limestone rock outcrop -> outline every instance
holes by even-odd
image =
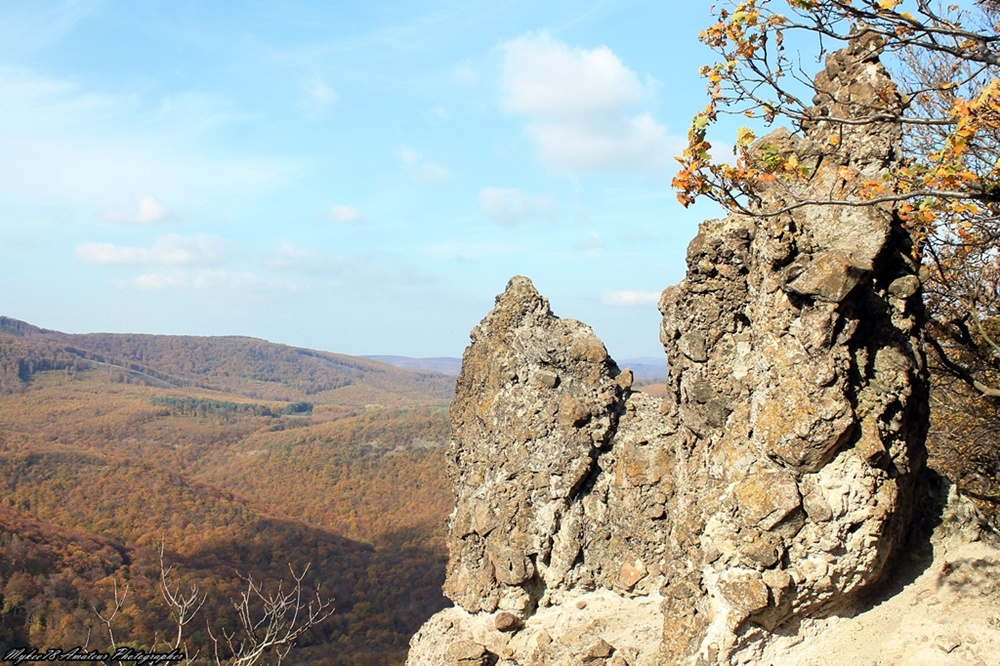
[[[898,104],[871,40],[859,39],[827,60],[810,120],[800,137],[781,129],[757,142],[755,151],[795,155],[811,172],[807,183],[774,182],[760,188],[761,207],[790,209],[772,216],[736,216],[705,222],[688,248],[686,279],[663,292],[661,336],[669,368],[668,395],[662,401],[632,389],[630,372],[619,370],[589,326],[554,316],[527,278],[515,277],[471,337],[452,409],[453,437],[448,465],[457,503],[449,525],[446,593],[458,606],[435,615],[412,640],[408,664],[724,664],[777,628],[840,609],[881,576],[906,534],[925,457],[927,378],[921,350],[922,304],[910,238],[891,206],[793,206],[808,199],[858,199],[852,185],[900,166],[900,126],[887,121],[852,126],[830,119],[867,116],[873,106]]]

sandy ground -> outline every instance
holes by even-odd
[[[965,516],[959,516],[953,529],[946,523],[936,530],[932,539],[872,598],[852,613],[802,623],[796,635],[774,638],[755,663],[763,665],[788,666],[1000,666],[1000,547],[994,535],[982,531]]]

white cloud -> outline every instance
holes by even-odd
[[[162,221],[169,217],[169,213],[165,207],[150,194],[139,194],[134,197],[137,208],[136,213],[128,213],[114,209],[105,211],[101,214],[104,219],[113,222],[127,224],[150,224]]]
[[[183,270],[148,272],[121,284],[145,290],[177,289],[218,290],[234,291],[263,284],[264,281],[253,273],[228,271],[223,269],[209,269]]]
[[[431,278],[409,264],[394,257],[384,256],[375,257],[364,255],[340,256],[322,249],[306,249],[300,248],[289,242],[283,242],[272,248],[265,259],[266,267],[312,276],[321,276],[327,279],[329,285],[360,287],[366,289],[389,284],[411,285],[420,282],[426,282]]]
[[[547,195],[532,195],[526,194],[517,189],[511,189],[488,187],[480,191],[479,198],[481,209],[484,216],[503,226],[513,226],[531,219],[540,217],[552,220],[558,213],[558,207],[552,197]]]
[[[310,250],[298,248],[289,242],[283,242],[271,249],[265,259],[265,265],[271,268],[296,270],[309,273],[334,273],[342,270],[344,260],[340,257],[327,251],[314,249]]]
[[[506,254],[516,253],[523,249],[515,245],[484,242],[453,241],[426,246],[422,251],[428,255],[438,257],[445,256],[463,260],[470,259],[475,259]]]
[[[644,306],[658,303],[660,296],[660,292],[652,292],[629,290],[613,291],[607,290],[602,293],[601,302],[606,305],[615,306]]]
[[[38,3],[6,3],[3,10],[4,19],[0,24],[0,42],[7,53],[29,54],[34,53],[56,42],[72,31],[80,22],[101,6],[97,0],[62,0],[42,5]]]
[[[399,149],[397,153],[407,171],[419,182],[429,184],[442,182],[451,178],[452,174],[448,169],[423,159],[422,154],[404,146]]]
[[[167,128],[176,133],[175,139],[200,140],[206,132],[237,122],[244,122],[255,119],[253,115],[238,110],[232,99],[221,93],[184,90],[165,97],[158,101],[145,120],[152,130]],[[136,98],[131,98],[134,106],[140,101]],[[132,111],[139,111],[138,107]]]
[[[604,242],[599,232],[591,229],[588,240],[583,241],[579,241],[573,244],[574,249],[585,252],[589,256],[600,256],[605,248]]]
[[[478,72],[468,63],[462,63],[455,66],[452,71],[452,77],[457,81],[467,84],[474,84],[478,82],[479,78]]]
[[[504,45],[505,57],[503,76],[507,95],[504,101],[507,110],[521,114],[558,119],[572,116],[617,115],[622,108],[635,106],[643,100],[643,89],[634,73],[627,69],[609,48],[603,46],[591,51],[579,48],[573,49],[543,33],[525,35]]]
[[[657,240],[655,236],[647,229],[641,225],[636,225],[621,233],[621,238],[629,242],[640,242],[644,243],[653,242]]]
[[[656,169],[667,166],[683,145],[683,138],[674,137],[647,112],[637,110],[650,95],[651,83],[644,84],[605,46],[590,50],[570,47],[544,33],[532,33],[502,45],[505,57],[503,67],[504,109],[527,118],[527,134],[535,140],[540,161],[548,167],[565,172]]]
[[[323,115],[339,102],[340,98],[336,91],[317,76],[315,76],[303,82],[304,97],[299,106],[310,115]]]
[[[85,263],[107,265],[203,265],[215,263],[221,259],[224,253],[224,241],[218,237],[202,234],[191,236],[184,236],[172,234],[157,239],[152,247],[139,247],[118,245],[111,243],[87,242],[76,247],[76,256]]]
[[[329,217],[332,221],[340,223],[351,224],[359,223],[363,221],[364,217],[357,208],[350,206],[342,205],[332,206],[332,208],[329,213]]]
[[[182,93],[159,99],[144,99],[138,95],[91,90],[77,82],[40,74],[27,68],[0,65],[0,152],[0,199],[5,203],[18,201],[68,203],[101,209],[110,200],[122,200],[136,193],[156,192],[160,198],[178,202],[204,192],[211,192],[214,199],[252,194],[276,188],[302,169],[290,161],[252,157],[233,158],[225,154],[206,152],[207,139],[215,131],[247,120],[227,99],[215,94]]]

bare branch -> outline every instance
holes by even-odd
[[[161,578],[160,591],[174,618],[176,627],[176,635],[172,647],[177,649],[184,647],[183,638],[184,629],[194,618],[201,609],[207,598],[207,593],[201,595],[198,588],[193,583],[186,595],[181,593],[179,583],[176,589],[171,587],[167,578],[173,567],[167,567],[164,560],[164,554],[165,544],[161,540],[159,556]]]
[[[279,582],[274,592],[267,592],[263,583],[256,580],[250,575],[238,575],[245,583],[237,599],[232,602],[240,626],[235,632],[223,627],[221,635],[216,635],[210,623],[206,621],[207,631],[212,644],[214,663],[218,666],[251,666],[267,654],[274,654],[278,664],[287,656],[297,640],[306,632],[334,614],[333,599],[323,599],[318,588],[310,593],[304,592],[303,583],[309,569],[308,564],[299,574],[289,565],[294,584],[287,591],[284,582]],[[160,591],[174,621],[176,632],[171,648],[184,652],[187,665],[194,663],[199,653],[190,654],[185,641],[184,629],[201,611],[208,597],[192,584],[187,592],[182,592],[180,584],[174,585],[168,580],[172,570],[165,562],[165,544],[160,542]],[[111,611],[103,613],[94,606],[93,610],[107,630],[113,651],[118,650],[113,630],[115,618],[123,608],[128,591],[128,586],[120,593],[114,580],[114,600]]]
[[[112,651],[116,651],[117,647],[113,629],[113,621],[123,607],[129,590],[128,584],[126,585],[120,596],[117,584],[117,579],[112,579],[114,595],[113,608],[106,618],[94,605],[90,606],[107,630]]]
[[[950,359],[938,341],[932,336],[928,336],[928,341],[931,347],[933,348],[941,363],[949,373],[958,378],[983,395],[993,398],[1000,398],[1000,388],[989,386],[981,382],[972,375],[966,368]]]
[[[990,336],[983,326],[980,315],[974,307],[968,306],[969,313],[977,330],[987,344],[993,349],[995,353],[1000,354],[1000,344]]]
[[[241,626],[238,632],[223,631],[222,637],[216,637],[209,626],[209,634],[214,646],[216,665],[249,666],[257,662],[266,652],[273,651],[279,664],[302,634],[334,614],[332,599],[323,599],[317,588],[309,602],[303,599],[303,581],[308,571],[308,565],[299,575],[289,566],[294,584],[290,591],[283,591],[283,583],[272,593],[266,592],[262,583],[256,581],[249,575],[241,576],[247,585],[233,603]],[[220,654],[220,645],[232,656],[224,660]]]
[[[781,208],[767,211],[748,208],[741,204],[735,199],[731,200],[741,213],[762,218],[778,216],[806,206],[833,206],[856,207],[867,207],[884,203],[893,203],[917,198],[930,197],[962,199],[972,199],[968,193],[955,191],[931,190],[920,190],[904,194],[888,195],[866,199],[853,200],[839,199],[802,199]]]

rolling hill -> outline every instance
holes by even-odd
[[[448,438],[447,409],[455,378],[427,371],[408,371],[371,360],[285,346],[250,338],[99,334],[69,335],[0,316],[0,654],[11,646],[68,647],[83,643],[91,631],[93,648],[107,639],[93,611],[107,606],[115,586],[130,589],[116,632],[138,646],[150,646],[171,629],[158,589],[160,543],[177,579],[208,593],[203,620],[217,629],[235,622],[229,600],[239,593],[242,575],[275,583],[309,567],[305,582],[335,599],[336,614],[303,637],[289,661],[301,664],[397,664],[403,662],[408,638],[427,616],[443,606],[444,522],[452,502],[444,472],[444,445]],[[207,626],[188,635],[195,645],[205,646]]]

